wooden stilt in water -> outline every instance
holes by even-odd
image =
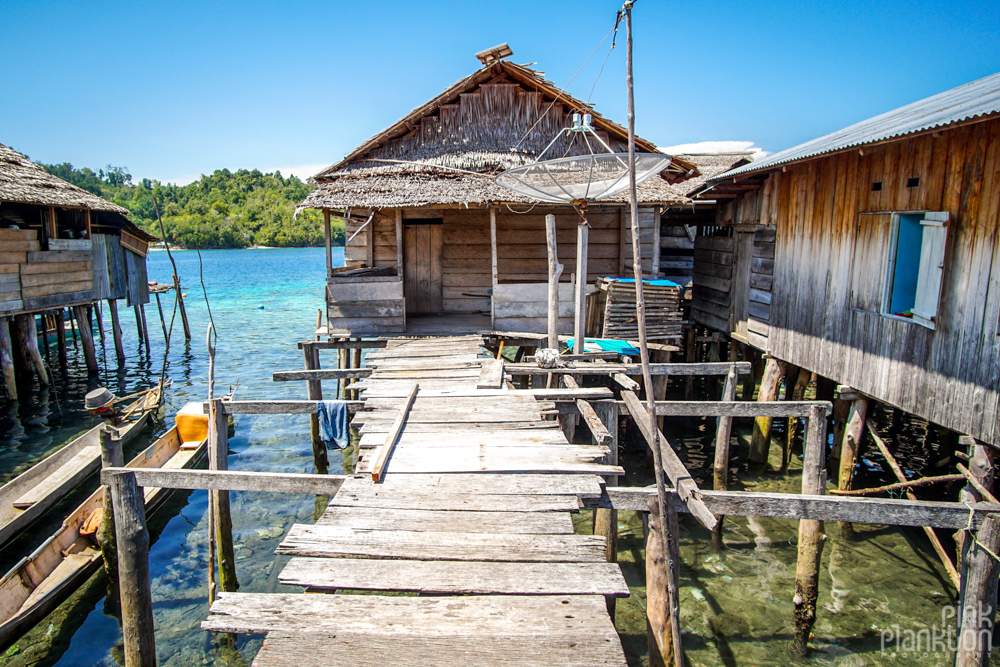
[[[786,375],[786,391],[785,400],[798,401],[803,400],[804,394],[812,376],[811,372],[804,368],[798,368],[794,375],[789,371]],[[781,470],[787,470],[798,438],[799,418],[789,417],[786,423],[786,443]]]
[[[754,424],[749,454],[750,465],[753,467],[766,468],[770,446],[772,417],[756,417]],[[787,363],[772,357],[767,359],[757,401],[762,402],[773,401],[777,399],[782,379],[785,374]]]
[[[70,325],[70,328],[74,345],[74,347],[77,347],[78,338],[77,329],[77,323],[75,322],[75,318],[74,313],[72,308],[67,308],[67,313]]]
[[[148,327],[147,321],[144,308],[144,303],[137,306],[138,313],[141,317],[143,336],[147,357],[150,355],[150,345]]]
[[[108,303],[112,321],[112,332],[114,343],[116,356],[119,367],[125,364],[125,355],[122,340],[122,333],[117,304],[117,300],[109,298]]]
[[[618,540],[618,511],[614,509],[606,509],[600,508],[594,510],[594,535],[602,535],[605,539],[605,555],[607,562],[617,562]],[[608,446],[610,450],[609,454],[604,458],[604,463],[611,465],[618,465],[618,405],[611,400],[592,403],[593,408],[612,437],[612,441]],[[618,486],[619,480],[617,475],[605,476],[605,485],[611,487]],[[607,601],[609,613],[614,620],[615,615],[616,599],[608,596]]]
[[[106,573],[111,580],[118,580],[118,563],[115,522],[112,507],[114,502],[109,486],[103,486],[103,511],[102,515],[100,544]],[[101,451],[101,468],[120,467],[124,465],[124,460],[121,442],[114,438],[110,426],[105,423],[99,433],[99,439]]]
[[[50,353],[48,339],[49,322],[46,313],[40,313],[41,331],[40,333],[42,350],[44,355],[45,363],[50,366]]]
[[[856,398],[852,400],[841,446],[841,455],[838,479],[838,490],[850,490],[853,486],[853,480],[859,447],[864,431],[868,404],[867,399],[856,394]],[[840,522],[842,536],[849,539],[853,537],[853,526],[848,522]]]
[[[213,503],[216,513],[215,524],[219,578],[219,586],[222,592],[235,592],[239,587],[236,575],[229,491],[209,491],[214,494]],[[228,432],[227,419],[222,408],[222,399],[211,399],[209,403],[209,470],[228,470]]]
[[[74,313],[80,326],[80,335],[85,357],[88,372],[93,373],[98,372],[99,368],[96,355],[96,350],[93,339],[92,330],[86,323],[87,319],[86,314],[86,307],[81,305],[73,308]]]
[[[63,309],[57,309],[53,315],[54,326],[57,338],[57,351],[60,367],[64,372],[68,365],[68,356],[65,326],[65,315]]]
[[[663,550],[663,533],[665,526],[660,516],[657,498],[650,498],[648,502],[648,532],[645,551],[647,640],[650,667],[670,667],[678,662],[675,655],[674,636],[677,630],[673,627],[679,616],[679,610],[670,599],[670,579],[673,578],[673,590],[679,588],[679,577],[677,572],[668,567],[668,561]],[[671,532],[668,524],[667,536],[670,547],[675,553],[674,563],[679,561],[676,540],[677,532]]]
[[[328,474],[329,464],[325,443],[320,439],[318,418],[317,414],[310,414],[310,427],[315,467],[318,474]],[[320,369],[319,352],[313,345],[303,345],[304,365],[306,370]],[[312,400],[322,400],[322,382],[318,380],[311,380],[306,382],[307,390],[307,399]]]
[[[139,305],[134,305],[133,308],[135,321],[137,330],[137,334],[140,344],[145,341],[145,332],[143,328],[143,320],[140,313],[140,309]]]
[[[101,311],[101,305],[99,301],[92,306],[93,312],[96,316],[101,344],[103,350],[105,343],[105,337],[103,319],[103,315]]]
[[[794,601],[795,627],[791,650],[802,657],[808,653],[808,640],[815,622],[820,562],[826,538],[823,521],[802,519],[799,524],[798,551]],[[826,416],[823,406],[812,407],[808,423],[803,466],[802,495],[823,495],[825,491],[826,476],[824,463],[826,443]]]
[[[685,360],[689,363],[694,363],[697,359],[697,350],[696,331],[694,326],[685,329],[684,334]],[[694,394],[694,377],[689,375],[685,377],[685,400],[689,401],[693,400]]]
[[[965,450],[969,457],[968,470],[982,488],[988,492],[992,493],[994,486],[993,464],[994,460],[993,450],[979,444],[970,436],[959,436],[959,443]],[[969,483],[959,491],[959,501],[970,505],[977,502],[989,501],[976,487]],[[957,551],[957,560],[960,565],[964,552],[964,543],[968,535],[967,531],[957,531],[954,535]]]
[[[149,537],[146,525],[143,490],[137,486],[134,472],[113,475],[110,486],[113,503],[117,543],[122,545],[118,566],[125,667],[156,667],[156,656],[149,567]]]
[[[714,490],[726,490],[728,486],[729,462],[729,453],[732,428],[732,417],[718,417],[717,432],[715,443],[715,455],[713,471]],[[726,378],[722,394],[722,401],[733,401],[735,397],[737,378],[737,373],[735,367],[731,367]],[[712,543],[713,549],[718,550],[722,548],[722,531],[723,519],[722,515],[717,515],[718,523],[712,533]]]
[[[160,321],[164,339],[166,341],[168,337],[168,331],[165,319],[159,292],[156,292],[154,295],[156,300],[159,316]]]
[[[18,395],[14,363],[14,349],[11,334],[10,327],[12,320],[7,317],[0,317],[0,374],[2,374],[6,394],[9,400],[13,402],[18,402]]]
[[[1000,566],[996,558],[1000,550],[1000,517],[992,515],[984,520],[977,534],[967,534],[963,548],[961,578],[962,582],[958,613],[959,633],[955,663],[956,667],[985,667],[989,664],[998,594],[998,573]]]
[[[184,332],[185,340],[191,340],[191,336],[189,324],[187,319],[185,306],[179,278],[175,273],[173,277],[175,296],[181,317]]]
[[[37,331],[34,314],[15,315],[15,319],[21,318],[23,325],[23,340],[24,350],[26,357],[33,369],[41,386],[48,387],[50,383],[45,365],[38,347],[38,342]]]
[[[765,362],[760,353],[753,348],[748,348],[753,371],[751,376],[744,376],[744,382],[742,396],[743,400],[748,401],[752,401],[758,385],[762,382],[765,366]]]
[[[359,369],[362,367],[361,364],[362,351],[361,348],[357,348],[352,350],[353,362],[353,368]],[[355,388],[352,392],[352,400],[359,400],[359,390]]]

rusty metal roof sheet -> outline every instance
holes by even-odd
[[[1000,113],[1000,72],[883,114],[732,170],[711,178],[711,182],[758,171],[844,149],[874,143],[968,120]]]

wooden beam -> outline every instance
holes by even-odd
[[[176,469],[132,468],[113,467],[102,470],[101,477],[102,484],[108,484],[113,475],[123,473],[134,473],[139,486],[150,488],[161,488],[195,490],[253,491],[309,495],[334,495],[349,476],[343,475],[321,475],[309,474]]]
[[[299,349],[306,347],[312,347],[315,349],[381,349],[386,347],[387,343],[386,339],[371,340],[343,339],[345,340],[325,341],[300,341],[297,345]]]
[[[732,425],[732,416],[719,416],[718,418],[713,469],[713,486],[715,490],[726,490],[728,486],[729,464],[729,455]],[[731,369],[726,378],[722,394],[722,402],[733,402],[735,398],[737,376],[735,369]],[[723,519],[722,515],[716,515],[719,522],[713,533],[713,547],[717,550],[722,548],[722,535],[721,531]]]
[[[949,502],[819,496],[782,493],[700,490],[701,498],[711,511],[728,516],[763,517],[798,520],[845,521],[863,524],[909,526],[929,526],[946,529],[965,529],[970,520],[970,508],[963,503]],[[656,495],[655,486],[637,488],[621,487],[607,487],[601,498],[584,500],[584,508],[604,507],[634,511],[647,512],[647,499]],[[977,530],[988,516],[1000,515],[1000,505],[989,503],[975,504],[975,511],[972,516],[972,528]],[[667,489],[678,512],[690,513],[674,489]]]
[[[372,479],[376,482],[381,481],[385,473],[385,468],[401,433],[409,411],[419,390],[419,383],[415,383],[399,413],[392,425],[385,441],[379,451],[371,470]]]
[[[229,415],[244,414],[316,414],[318,400],[286,400],[280,401],[266,400],[258,401],[225,401],[220,410],[225,414]],[[364,407],[365,401],[346,401],[349,413],[353,415]],[[207,404],[205,404],[205,414],[208,414]]]
[[[373,370],[369,368],[364,368],[360,369],[312,369],[300,371],[295,371],[273,372],[273,381],[302,381],[333,380],[349,378],[361,378],[370,376]]]
[[[491,284],[492,288],[491,297],[491,328],[495,328],[495,302],[492,296],[496,291],[498,283],[498,261],[497,238],[497,211],[496,207],[490,207],[489,211],[490,219],[491,259],[491,264],[492,268],[491,275]]]
[[[574,367],[564,367],[548,369],[539,368],[536,364],[506,364],[506,372],[512,376],[523,375],[546,375],[550,373],[580,375],[612,375],[619,373],[629,376],[638,376],[642,374],[642,366],[638,364],[610,364],[606,363],[596,364],[577,363]],[[651,375],[676,375],[681,376],[696,375],[727,375],[731,367],[735,366],[738,373],[746,374],[751,372],[751,365],[747,362],[711,362],[707,363],[650,363]]]
[[[397,275],[401,280],[405,280],[404,271],[403,240],[403,214],[402,209],[397,208],[395,211],[395,233],[396,247],[397,269]]]
[[[331,211],[328,209],[323,209],[324,221],[323,225],[324,231],[325,248],[326,268],[326,274],[328,278],[332,275],[332,241],[331,218]]]
[[[713,530],[717,524],[716,516],[705,506],[700,497],[700,490],[664,435],[659,433],[663,465],[664,470],[694,516],[709,530]],[[654,441],[654,434],[650,432],[649,416],[645,408],[634,393],[625,390],[622,394],[626,408],[636,422],[648,444],[652,445]]]

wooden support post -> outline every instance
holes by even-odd
[[[144,341],[147,357],[150,355],[150,344],[147,319],[144,308],[144,304],[137,305],[138,313],[141,318]]]
[[[229,491],[212,490],[213,504],[217,513],[214,521],[216,534],[219,580],[220,589],[224,592],[235,592],[239,587],[236,575]],[[228,426],[221,399],[213,399],[208,402],[209,408],[208,432],[209,438],[208,446],[209,470],[228,470]]]
[[[578,224],[577,231],[575,300],[574,315],[574,342],[573,353],[582,355],[584,347],[586,314],[587,261],[589,232],[589,223],[584,219]]]
[[[53,316],[54,326],[57,338],[57,351],[60,368],[65,371],[68,365],[68,358],[65,325],[65,315],[62,308],[53,311]]]
[[[137,330],[137,334],[140,344],[144,342],[145,338],[145,332],[143,328],[143,320],[140,314],[139,305],[134,305],[133,308],[135,321]]]
[[[648,529],[645,552],[647,637],[650,667],[670,667],[676,663],[672,638],[674,634],[673,624],[679,620],[679,605],[677,600],[671,600],[669,580],[673,578],[673,591],[679,587],[679,573],[667,565],[667,559],[663,549],[664,539],[663,535],[664,527],[660,514],[657,499],[652,496],[648,501]],[[674,553],[673,563],[679,562],[679,553],[676,540],[677,533],[667,529],[667,542]]]
[[[80,335],[84,353],[87,368],[89,373],[96,373],[99,369],[93,337],[92,330],[87,324],[86,310],[85,306],[80,305],[73,308],[77,321],[80,325]]]
[[[112,509],[113,499],[109,487],[103,486],[103,506],[100,539],[99,538],[106,574],[113,580],[117,579],[118,573],[118,563],[114,514]],[[110,425],[104,424],[99,432],[99,438],[101,453],[101,463],[102,469],[124,466],[124,461],[121,442],[113,437]]]
[[[112,321],[112,332],[114,343],[116,356],[119,366],[124,365],[126,359],[123,346],[122,337],[122,333],[117,304],[117,300],[109,298],[108,303]]]
[[[496,293],[498,282],[498,254],[497,231],[497,207],[490,207],[489,211],[490,217],[491,261],[491,318],[491,329],[495,330],[495,302],[492,296]]]
[[[361,368],[362,354],[362,348],[355,348],[351,351],[352,353],[352,364],[353,368],[359,369]],[[355,388],[352,392],[352,400],[359,400],[359,390]]]
[[[802,519],[799,523],[798,549],[794,603],[795,629],[791,647],[795,654],[802,656],[808,653],[808,641],[815,621],[820,562],[826,538],[823,521]],[[823,406],[814,406],[808,421],[803,466],[802,495],[824,495],[826,483],[824,460],[826,444],[826,415]]]
[[[732,426],[732,417],[724,416],[718,418],[713,472],[714,490],[726,490],[728,486],[729,462],[729,455]],[[726,376],[721,401],[731,401],[735,399],[736,386],[738,378],[735,365]],[[723,519],[722,515],[716,515],[718,523],[712,533],[712,547],[718,551],[722,546],[722,529]]]
[[[96,316],[102,349],[102,351],[105,347],[105,336],[103,319],[103,315],[99,300],[91,307],[93,312]]]
[[[959,436],[959,443],[965,450],[969,457],[968,470],[982,488],[987,491],[992,493],[994,485],[993,465],[994,459],[993,450],[977,443],[975,439],[970,436]],[[978,502],[989,501],[971,482],[959,491],[959,501],[970,505]],[[959,564],[964,553],[965,541],[968,536],[967,531],[958,531],[954,534]]]
[[[592,404],[582,401],[577,402],[587,404],[595,413],[610,439],[598,438],[599,431],[593,431],[595,444],[607,446],[610,450],[603,462],[610,465],[618,465],[618,405],[613,401],[599,401]],[[605,537],[605,555],[607,562],[617,562],[618,538],[618,510],[598,508],[594,510],[594,534]],[[617,475],[604,476],[606,486],[616,487],[619,483]],[[615,598],[608,596],[607,601],[609,613],[615,619]]]
[[[693,363],[697,361],[697,351],[696,330],[693,326],[684,331],[685,362],[689,363]],[[687,376],[685,379],[685,400],[693,400],[694,396],[694,376]]]
[[[396,247],[397,269],[397,274],[401,279],[405,279],[404,273],[404,239],[402,209],[397,208],[395,211],[395,235]]]
[[[33,369],[41,386],[48,387],[50,383],[45,365],[38,347],[37,331],[34,314],[23,314],[15,317],[15,319],[21,318],[23,325],[23,344],[26,357]]]
[[[40,333],[41,343],[41,347],[43,352],[45,363],[50,366],[50,353],[48,339],[49,322],[46,313],[43,312],[38,315],[40,315],[41,329]]]
[[[189,323],[187,318],[184,300],[179,277],[175,274],[172,275],[176,301],[180,314],[185,337],[185,340],[190,341],[191,339],[191,335]]]
[[[165,345],[168,338],[168,331],[163,310],[159,291],[154,294],[156,301],[162,330],[165,343]]]
[[[545,215],[548,268],[548,308],[547,312],[548,318],[547,330],[548,336],[548,348],[559,350],[558,334],[559,312],[559,281],[564,268],[558,261],[556,233],[556,223],[554,214]]]
[[[959,638],[955,661],[955,667],[986,667],[990,662],[990,658],[998,594],[998,566],[997,555],[1000,551],[1000,517],[988,516],[974,537],[970,534],[964,542],[962,558],[961,590],[958,613]]]
[[[794,375],[789,372],[786,376],[786,391],[785,400],[796,401],[802,401],[805,391],[813,374],[806,369],[800,367]],[[785,449],[783,453],[782,470],[787,470],[792,454],[793,448],[797,439],[798,427],[798,418],[792,417],[787,419]]]
[[[326,274],[327,278],[332,277],[332,241],[331,218],[331,213],[329,209],[323,209],[323,223],[325,247],[326,269]]]
[[[117,541],[121,546],[118,569],[122,623],[125,667],[156,667],[156,655],[148,554],[149,550],[149,535],[146,527],[143,490],[137,486],[134,473],[129,472],[113,475],[110,485]]]
[[[315,467],[318,474],[328,474],[329,464],[325,443],[320,439],[318,416],[314,414],[310,414],[310,426]],[[303,345],[304,365],[306,370],[320,369],[319,353],[318,349],[311,345]],[[322,385],[321,380],[311,380],[306,382],[307,392],[307,399],[312,400],[323,400]]]
[[[14,365],[14,349],[10,329],[11,319],[7,317],[0,317],[0,373],[2,373],[4,385],[7,397],[11,402],[18,402],[18,395]]]
[[[78,337],[77,328],[77,324],[75,316],[72,308],[67,308],[67,314],[70,325],[70,330],[73,342],[75,347],[77,347]]]
[[[766,469],[770,446],[772,417],[756,417],[754,425],[749,454],[750,465]],[[772,357],[767,359],[764,373],[757,401],[762,402],[773,401],[777,399],[780,388],[786,369],[786,363]]]
[[[860,397],[852,401],[841,447],[841,455],[838,479],[838,490],[850,490],[853,486],[854,471],[856,466],[859,447],[864,431],[867,412],[867,399]],[[848,522],[840,522],[842,536],[846,538],[853,538],[853,526]]]
[[[832,415],[833,429],[832,433],[833,439],[829,467],[830,469],[839,471],[841,455],[841,448],[850,411],[852,401],[843,399],[836,397],[833,402],[833,411]]]
[[[762,379],[764,365],[759,353],[753,348],[748,346],[745,348],[752,366],[752,373],[743,376],[743,380],[741,398],[744,401],[752,401],[755,393],[757,383]]]

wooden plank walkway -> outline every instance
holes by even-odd
[[[368,356],[373,373],[354,386],[364,391],[365,409],[353,419],[361,434],[355,476],[345,482],[315,525],[294,525],[277,550],[292,557],[279,580],[322,595],[222,593],[202,627],[214,631],[268,635],[254,663],[255,667],[394,664],[428,667],[462,664],[536,666],[626,665],[622,648],[605,600],[630,594],[618,564],[604,562],[604,537],[574,534],[571,517],[585,499],[601,496],[603,475],[624,474],[620,467],[603,464],[608,448],[570,444],[556,424],[541,414],[552,405],[528,395],[477,389],[482,362],[480,336],[389,340],[386,347]],[[371,469],[415,382],[420,385],[380,483],[372,482]],[[373,595],[334,595],[335,591],[369,591]]]

